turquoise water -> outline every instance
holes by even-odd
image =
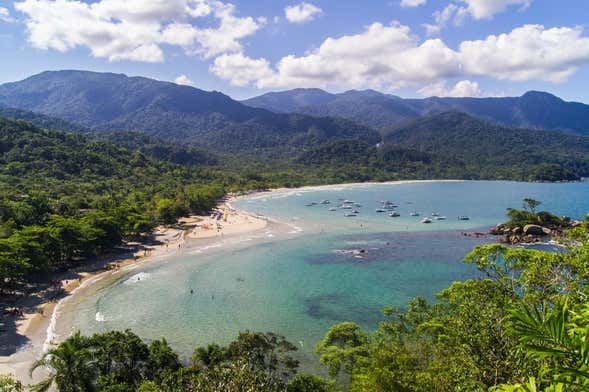
[[[272,331],[282,334],[299,345],[301,358],[311,368],[316,361],[312,348],[332,324],[342,321],[353,320],[368,328],[374,328],[381,319],[381,308],[391,305],[402,305],[417,294],[429,298],[455,280],[467,279],[478,274],[473,267],[460,262],[464,255],[483,240],[463,236],[463,231],[485,230],[503,220],[506,207],[519,207],[523,197],[533,197],[544,202],[543,208],[580,219],[589,209],[589,183],[537,184],[498,182],[438,182],[395,185],[391,184],[290,191],[268,195],[262,194],[234,202],[235,207],[271,217],[286,225],[272,225],[260,232],[226,240],[223,246],[201,249],[197,243],[185,253],[143,266],[74,305],[74,328],[86,333],[129,328],[148,340],[164,336],[182,355],[189,356],[194,347],[212,342],[227,343],[241,330]],[[331,212],[323,205],[304,207],[309,203],[329,199],[335,206],[340,198],[354,201],[362,205],[358,217],[344,217],[344,210]],[[393,218],[375,212],[380,200],[391,200],[398,204],[401,217]],[[427,225],[419,223],[419,218],[409,216],[410,211],[420,211],[424,216],[436,211],[449,219]],[[470,215],[471,221],[457,221],[457,215]]]

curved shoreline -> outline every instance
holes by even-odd
[[[109,284],[114,280],[106,279],[110,276],[120,279],[129,272],[146,264],[160,259],[182,254],[185,249],[177,250],[176,245],[186,241],[184,230],[178,230],[175,239],[179,242],[173,242],[172,249],[167,249],[162,245],[155,254],[135,259],[117,260],[113,263],[118,265],[118,270],[107,269],[112,262],[103,262],[103,268],[93,272],[85,272],[82,280],[70,282],[65,285],[67,295],[56,303],[47,302],[42,306],[45,314],[52,313],[50,318],[37,314],[28,314],[26,319],[19,326],[19,332],[30,340],[28,344],[20,346],[17,351],[9,356],[0,356],[0,374],[7,373],[15,373],[19,379],[25,383],[33,382],[28,376],[28,368],[43,350],[50,347],[50,343],[56,333],[55,329],[64,318],[63,308],[88,288],[95,290],[104,283]],[[245,198],[271,197],[275,194],[311,191],[325,189],[343,189],[357,187],[368,187],[374,185],[395,185],[444,182],[468,182],[463,180],[410,180],[408,181],[374,182],[339,184],[309,186],[298,188],[280,188],[262,192],[244,195]],[[188,240],[194,244],[199,243],[201,249],[217,247],[222,247],[224,241],[245,234],[250,234],[265,227],[243,225],[245,229],[226,235],[213,229],[206,234]],[[242,216],[253,219],[261,219],[268,223],[281,223],[272,221],[268,218],[234,208],[231,204],[233,198],[219,205]],[[294,225],[284,223],[294,230],[288,234],[295,234],[300,232]],[[198,219],[198,223],[210,218],[206,217],[192,217],[188,219]],[[190,247],[191,252],[199,247]]]
[[[142,248],[129,255],[124,253],[98,258],[78,269],[78,279],[60,279],[65,295],[56,302],[46,298],[33,311],[27,312],[23,318],[15,322],[16,335],[20,336],[19,341],[14,341],[9,344],[16,347],[14,352],[9,355],[0,356],[0,374],[12,374],[24,384],[36,383],[42,379],[42,372],[36,372],[31,379],[28,373],[30,365],[59,341],[58,327],[64,316],[63,309],[87,289],[93,292],[104,287],[98,282],[110,284],[122,278],[137,268],[162,259],[183,254],[186,250],[191,251],[202,248],[212,248],[216,244],[232,238],[262,230],[268,225],[269,219],[235,209],[227,201],[218,206],[242,220],[234,224],[223,222],[224,226],[218,230],[191,236],[187,231],[192,232],[211,217],[195,216],[180,219],[179,223],[194,225],[190,229],[158,227],[153,235],[159,238],[160,245],[142,244]],[[19,343],[20,340],[27,340],[25,344]]]

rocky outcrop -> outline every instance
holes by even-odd
[[[552,231],[551,229],[537,225],[530,224],[523,227],[523,233],[526,235],[541,236],[550,235]]]
[[[561,234],[561,230],[555,230],[538,225],[530,224],[523,227],[517,227],[511,228],[501,224],[490,230],[490,234],[498,236],[503,236],[503,240],[502,242],[510,244],[527,243],[531,243],[545,241],[545,237],[550,236],[557,236]]]

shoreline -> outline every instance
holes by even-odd
[[[35,373],[35,377],[31,380],[28,375],[30,364],[47,348],[55,333],[56,325],[64,318],[65,314],[59,314],[60,309],[87,289],[95,289],[100,283],[107,285],[123,276],[134,269],[148,263],[157,261],[161,258],[182,254],[185,243],[207,245],[203,248],[216,247],[223,247],[224,240],[262,230],[274,221],[266,217],[234,208],[231,203],[236,200],[246,198],[271,197],[275,194],[326,189],[342,189],[378,185],[395,185],[443,182],[469,182],[465,180],[401,180],[382,182],[368,182],[306,186],[297,188],[276,188],[251,192],[240,195],[232,195],[221,201],[216,210],[221,212],[220,218],[197,216],[182,218],[172,227],[158,227],[153,234],[154,238],[163,237],[164,241],[158,245],[148,242],[136,244],[138,248],[133,252],[129,249],[111,255],[100,257],[72,272],[81,275],[82,279],[59,279],[66,294],[57,301],[53,302],[48,298],[35,307],[44,310],[41,314],[27,309],[26,317],[15,323],[17,335],[28,341],[25,345],[20,339],[12,342],[18,349],[9,355],[0,355],[0,374],[12,373],[25,384],[37,381],[42,372]],[[147,254],[142,253],[151,246],[151,251]]]
[[[269,221],[265,218],[234,209],[229,203],[235,198],[229,198],[220,203],[216,210],[223,214],[218,218],[211,216],[190,216],[179,219],[176,225],[166,227],[161,225],[155,229],[152,235],[153,240],[131,243],[119,248],[117,252],[104,256],[100,256],[71,271],[55,275],[54,280],[58,281],[62,291],[60,297],[55,299],[55,293],[47,289],[38,289],[34,305],[28,298],[21,298],[14,303],[13,307],[27,307],[24,316],[15,318],[9,315],[1,316],[14,324],[12,331],[0,338],[0,347],[5,352],[0,353],[0,374],[12,374],[24,384],[39,382],[44,373],[38,370],[31,379],[28,373],[30,365],[55,344],[58,337],[56,330],[58,323],[63,316],[59,311],[70,301],[77,297],[79,292],[96,287],[98,282],[116,280],[138,267],[162,258],[181,254],[187,243],[194,244],[205,242],[215,243],[219,240],[261,230],[267,227]]]

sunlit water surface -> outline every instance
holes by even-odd
[[[252,213],[262,214],[284,224],[271,226],[264,231],[226,240],[223,245],[203,248],[197,243],[183,254],[145,265],[93,294],[71,304],[73,328],[88,333],[130,328],[145,339],[165,337],[172,346],[185,357],[190,356],[193,348],[210,342],[227,343],[243,330],[270,331],[282,334],[301,348],[299,355],[308,368],[315,364],[314,346],[330,326],[341,321],[355,321],[367,328],[374,328],[381,318],[383,306],[402,305],[409,299],[418,295],[430,298],[453,281],[473,277],[477,273],[473,266],[461,263],[461,259],[475,246],[487,240],[463,236],[464,231],[482,231],[504,220],[506,207],[519,207],[524,196],[543,200],[543,209],[581,219],[589,209],[589,183],[543,184],[499,182],[429,182],[431,183],[384,184],[297,190],[257,195],[234,202],[234,206]],[[341,202],[340,198],[350,200],[361,205],[358,217],[344,217],[345,210],[327,211]],[[376,212],[382,199],[397,203],[401,217],[395,218]],[[414,210],[425,216],[437,211],[448,219],[427,225],[408,215]],[[331,205],[304,206],[325,199],[331,200]],[[458,221],[458,215],[469,215],[470,221]]]

